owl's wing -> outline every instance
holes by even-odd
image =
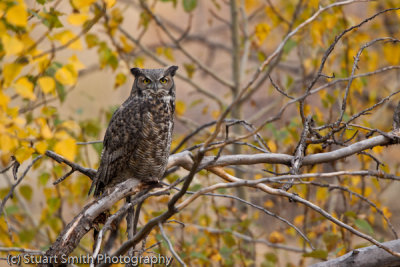
[[[136,146],[136,131],[137,127],[132,127],[129,122],[131,122],[130,118],[137,108],[135,103],[124,103],[120,108],[116,110],[111,119],[108,127],[106,131],[103,143],[103,149],[99,168],[90,188],[89,195],[95,187],[94,196],[99,196],[114,177],[118,176],[118,174],[127,163],[129,151],[134,151],[134,147]]]

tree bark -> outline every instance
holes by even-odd
[[[381,249],[374,245],[367,247],[354,250],[338,258],[314,264],[309,267],[393,267],[400,266],[400,258],[396,257]],[[395,251],[400,251],[400,239],[384,242],[382,244],[391,249]]]

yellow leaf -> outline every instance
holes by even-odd
[[[7,8],[7,4],[4,2],[0,2],[0,17],[4,17],[2,16],[4,15]]]
[[[68,66],[63,66],[63,67],[57,70],[55,74],[55,77],[61,84],[66,85],[74,85],[76,82],[77,78],[77,74],[72,72],[71,68],[68,68]]]
[[[127,78],[126,75],[122,73],[118,73],[115,78],[114,88],[116,88],[122,85],[126,82]]]
[[[219,262],[222,258],[220,254],[220,253],[217,252],[211,256],[211,260],[214,262]]]
[[[268,18],[272,20],[273,24],[273,26],[279,25],[280,21],[279,17],[276,14],[274,10],[274,9],[269,6],[265,7],[265,12]]]
[[[69,15],[67,19],[70,24],[76,26],[80,26],[88,19],[88,15],[80,13],[73,13]]]
[[[14,85],[14,88],[17,93],[24,98],[28,99],[33,101],[36,100],[36,96],[33,92],[33,84],[29,81],[27,77],[23,77],[19,79],[18,79]]]
[[[386,43],[383,49],[385,59],[392,65],[396,65],[400,63],[400,45],[396,43],[394,44],[390,43]]]
[[[273,208],[274,206],[274,204],[272,200],[267,200],[263,205],[265,206],[263,207],[269,208]]]
[[[64,121],[61,125],[61,127],[62,127],[69,130],[74,132],[74,133],[78,134],[80,130],[80,128],[79,124],[74,121],[70,120],[66,120],[68,121]]]
[[[23,44],[26,49],[30,48],[30,54],[33,54],[35,50],[35,49],[31,47],[34,47],[36,44],[36,40],[33,40],[29,34],[30,33],[24,33],[19,36],[20,40]]]
[[[8,87],[18,74],[21,72],[22,66],[21,64],[13,63],[7,63],[9,64],[4,64],[3,71],[4,83],[4,87]]]
[[[308,2],[308,6],[312,8],[318,8],[319,4],[319,0],[309,0]]]
[[[261,45],[267,37],[271,29],[271,27],[266,23],[259,23],[261,24],[257,24],[255,28],[255,34],[258,40],[258,45]]]
[[[273,231],[269,236],[268,240],[272,243],[283,243],[285,240],[284,236],[280,233],[276,231]]]
[[[268,147],[270,148],[271,152],[275,153],[277,151],[277,147],[276,143],[272,140],[269,140],[267,143]]]
[[[381,154],[383,151],[383,147],[381,146],[375,146],[372,150],[377,154]]]
[[[211,116],[215,119],[218,119],[220,115],[220,111],[218,110],[214,110],[211,112]]]
[[[175,109],[178,116],[182,116],[185,112],[186,108],[186,106],[184,102],[180,100],[179,99],[176,103],[176,109]]]
[[[24,162],[25,160],[29,159],[34,152],[34,149],[29,147],[22,147],[17,149],[14,156],[15,156],[16,160],[20,163]]]
[[[10,97],[6,95],[1,91],[0,92],[0,107],[2,107],[4,111],[6,109],[8,104],[10,100]]]
[[[46,94],[53,92],[55,92],[55,82],[53,78],[48,76],[43,76],[45,77],[41,77],[38,79],[38,83],[43,92]]]
[[[68,30],[65,30],[61,32],[54,35],[53,38],[59,41],[60,41],[61,44],[65,45],[68,43],[70,43],[68,46],[69,48],[77,50],[82,50],[82,46],[79,38],[74,41],[71,43],[70,42],[77,37],[72,31]]]
[[[388,218],[389,218],[393,215],[392,214],[388,208],[389,207],[383,207],[382,210],[384,215]]]
[[[325,30],[325,25],[320,22],[316,21],[312,23],[311,30],[311,37],[314,45],[324,46],[322,39],[322,35]]]
[[[131,52],[133,49],[134,48],[133,45],[128,42],[127,38],[123,35],[121,35],[120,38],[122,44],[122,48],[124,52]]]
[[[53,134],[45,119],[43,118],[37,118],[36,121],[40,128],[40,132],[41,136],[45,139],[49,139],[53,137]]]
[[[1,20],[0,22],[0,37],[4,35],[5,34],[7,34],[7,29],[5,25]],[[1,13],[0,16],[1,17],[2,17]]]
[[[375,220],[375,215],[374,215],[370,213],[367,218],[369,223],[372,224],[374,224]],[[377,210],[373,209],[374,212],[377,212],[375,211]]]
[[[116,2],[116,0],[102,0],[106,3],[106,7],[109,8],[110,8],[114,6]]]
[[[369,197],[373,191],[371,187],[367,186],[365,189],[364,194],[365,197]]]
[[[4,134],[0,136],[0,148],[3,153],[7,153],[13,151],[16,147],[18,145],[18,141],[14,138],[11,138],[8,134]]]
[[[24,27],[27,25],[28,14],[26,9],[25,4],[20,2],[20,3],[17,4],[8,9],[5,17],[8,23],[15,25],[15,26]]]
[[[248,11],[258,6],[259,6],[260,3],[259,0],[245,0],[245,7],[246,11]]]
[[[78,71],[85,68],[85,65],[80,61],[76,55],[71,56],[68,60],[69,64],[73,66],[75,71]]]
[[[56,138],[62,140],[60,139],[65,139],[70,138],[70,135],[64,130],[59,130],[61,131],[57,131],[54,136]]]
[[[73,5],[78,9],[90,6],[90,5],[96,1],[97,0],[72,0]]]
[[[46,151],[48,146],[46,142],[44,141],[40,141],[36,143],[35,147],[38,153],[39,153],[43,155]]]
[[[368,59],[368,63],[367,65],[368,71],[372,72],[373,71],[377,69],[378,64],[380,57],[379,59],[378,53],[377,53],[373,51],[369,51],[368,55],[369,55]]]
[[[316,198],[317,202],[321,202],[319,203],[326,201],[326,200],[328,196],[328,189],[326,188],[319,188],[317,189]]]
[[[54,148],[55,152],[59,154],[67,159],[71,161],[73,161],[77,152],[77,147],[75,139],[71,138],[67,138],[56,143],[55,147]]]
[[[47,56],[42,56],[38,58],[33,61],[38,63],[37,64],[36,66],[39,72],[41,73],[45,72],[48,67],[49,67],[50,63],[50,61]]]
[[[23,51],[24,46],[22,42],[17,38],[15,36],[11,36],[6,34],[2,36],[2,41],[3,47],[7,56],[12,55],[18,54]]]
[[[257,174],[254,176],[254,180],[260,179],[264,177],[262,174]]]
[[[17,125],[21,127],[24,127],[25,126],[27,121],[26,120],[25,118],[21,117],[16,117],[14,120],[15,125]],[[11,109],[10,108],[7,112],[7,114],[9,110],[13,110]],[[18,114],[18,109],[16,109],[17,111]]]
[[[304,215],[300,215],[296,216],[294,220],[294,224],[297,226],[302,226],[304,222]]]

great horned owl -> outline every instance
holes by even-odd
[[[165,69],[148,69],[132,68],[131,72],[135,79],[129,98],[116,110],[112,117],[104,137],[100,166],[89,190],[89,195],[94,189],[94,196],[98,196],[108,189],[127,179],[136,179],[147,183],[158,182],[165,171],[169,155],[174,123],[173,118],[175,107],[175,86],[173,78],[178,67],[172,66]]]

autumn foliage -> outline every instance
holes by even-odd
[[[173,154],[187,150],[200,158],[199,167],[185,194],[177,203],[181,203],[197,192],[205,191],[163,223],[164,233],[156,226],[137,248],[139,255],[152,254],[171,255],[170,242],[182,261],[191,266],[303,266],[319,261],[338,257],[356,248],[372,245],[370,240],[334,222],[337,220],[379,242],[396,239],[400,219],[396,205],[400,167],[396,137],[384,135],[393,131],[393,115],[399,99],[400,85],[400,6],[397,0],[367,1],[294,0],[286,1],[242,0],[238,1],[160,0],[149,1],[85,0],[6,0],[0,2],[0,251],[1,257],[22,252],[41,254],[45,252],[71,220],[93,198],[87,196],[91,180],[72,165],[57,161],[46,151],[52,151],[67,161],[89,169],[98,169],[104,131],[114,110],[128,96],[133,78],[128,74],[131,67],[153,68],[173,64],[181,66],[177,79],[176,125],[172,147]],[[173,195],[183,188],[180,182],[165,195],[150,197],[143,202],[138,220],[138,229],[166,211]],[[378,135],[391,141],[329,161],[307,164],[303,162],[307,155],[330,152],[345,148]],[[251,163],[251,155],[274,153],[279,157],[294,156],[292,161]],[[178,165],[168,172],[163,182],[167,186],[188,175],[188,168]],[[123,219],[114,230],[115,240],[110,253],[126,242],[126,223]],[[74,251],[74,255],[91,253],[94,240],[88,233]],[[264,178],[275,178],[260,184],[267,187],[246,184],[225,186],[218,183],[234,183],[236,178],[254,181]],[[215,156],[216,164],[201,165],[203,157]],[[244,163],[228,161],[239,155],[250,156]],[[269,189],[287,189],[292,195],[274,194]],[[109,212],[114,215],[125,203],[120,200]],[[228,155],[227,164],[216,161]],[[306,203],[311,203],[327,213],[320,212]],[[294,195],[308,202],[294,201]],[[278,179],[283,175],[293,175],[285,179]]]

